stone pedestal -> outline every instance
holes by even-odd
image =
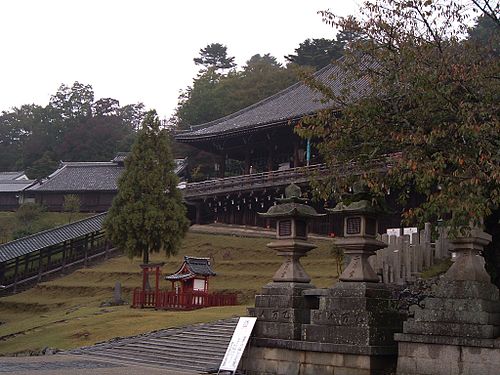
[[[300,340],[302,324],[309,322],[310,316],[310,311],[303,296],[303,292],[314,288],[314,286],[308,283],[283,282],[279,283],[274,282],[265,286],[262,290],[261,294],[255,296],[255,308],[248,308],[250,316],[258,317],[253,333],[253,337],[288,340]]]
[[[500,355],[497,338],[500,334],[500,306],[498,289],[490,282],[490,278],[484,268],[484,260],[479,254],[483,247],[491,240],[491,236],[475,228],[468,237],[462,237],[450,242],[459,256],[456,261],[435,288],[432,298],[427,298],[424,302],[424,308],[413,306],[411,312],[415,315],[404,323],[403,333],[395,335],[399,344],[398,375],[434,374],[439,375],[464,375],[499,374],[498,366],[493,373],[486,360],[487,355],[500,363]],[[477,366],[482,362],[483,366]],[[435,363],[432,367],[431,362]]]
[[[401,331],[402,317],[400,313],[394,310],[390,292],[383,285],[376,283],[362,282],[339,283],[334,288],[324,291],[319,297],[319,305],[317,309],[311,310],[311,317],[310,324],[304,324],[302,339],[306,341],[322,342],[354,347],[358,348],[365,347],[367,353],[396,353],[396,345],[393,339],[394,333]],[[316,293],[311,291],[304,294],[309,295]]]

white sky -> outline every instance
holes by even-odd
[[[235,56],[239,67],[253,55],[270,53],[284,63],[283,55],[292,53],[305,38],[331,38],[336,34],[331,27],[323,23],[316,11],[329,9],[338,14],[345,15],[356,10],[360,0],[221,0],[217,1],[181,0],[0,0],[0,111],[24,104],[46,105],[61,83],[71,86],[74,81],[92,85],[96,99],[110,97],[119,100],[121,105],[142,102],[149,108],[155,108],[161,117],[169,117],[176,107],[179,91],[190,85],[200,67],[195,65],[193,59],[206,44],[217,42],[227,45],[229,56]]]

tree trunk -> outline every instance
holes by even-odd
[[[143,252],[143,264],[147,264],[149,263],[149,247],[144,251]]]

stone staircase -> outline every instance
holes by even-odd
[[[119,363],[126,363],[155,366],[180,371],[187,374],[206,373],[211,369],[217,369],[222,360],[239,318],[230,319],[180,328],[167,329],[132,337],[117,339],[111,341],[69,351],[65,353],[83,355]]]

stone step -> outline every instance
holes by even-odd
[[[192,350],[201,353],[213,353],[214,351],[218,352],[222,349],[226,349],[227,345],[223,347],[221,346],[210,346],[195,344],[179,347],[180,346],[168,342],[164,343],[144,342],[137,343],[131,343],[127,344],[128,347],[141,348],[150,348],[156,350],[167,350],[171,352],[178,351],[188,350]]]
[[[225,321],[203,324],[154,332],[149,334],[126,338],[74,350],[68,353],[96,356],[103,360],[149,365],[184,371],[190,371],[194,373],[218,367],[223,357],[237,323],[238,318],[233,318]]]
[[[195,374],[198,374],[199,372],[204,370],[204,368],[200,368],[197,366],[192,366],[177,364],[169,364],[162,361],[137,358],[133,355],[124,355],[108,353],[97,353],[92,353],[92,357],[100,358],[98,359],[103,360],[108,359],[115,363],[123,363],[128,364],[133,363],[147,365],[175,370],[180,370]]]
[[[136,362],[142,362],[143,360],[156,361],[165,365],[179,365],[202,369],[209,367],[217,366],[222,360],[223,356],[201,357],[198,355],[194,356],[190,353],[186,353],[181,356],[177,352],[175,356],[171,356],[168,352],[164,354],[146,352],[134,350],[130,347],[128,351],[127,348],[121,348],[119,349],[110,349],[104,354],[125,357],[129,356],[135,359]]]
[[[162,350],[157,348],[153,348],[146,346],[142,346],[128,345],[126,346],[113,349],[116,352],[120,351],[130,353],[128,352],[132,352],[140,354],[153,355],[159,358],[163,358],[168,359],[172,358],[172,355],[175,355],[175,360],[179,360],[188,359],[192,361],[192,352],[187,352],[181,348],[169,348],[169,350]],[[207,351],[203,352],[200,350],[196,350],[196,361],[204,361],[211,362],[214,358],[218,358],[222,359],[223,355],[220,355],[220,353],[212,351]]]

